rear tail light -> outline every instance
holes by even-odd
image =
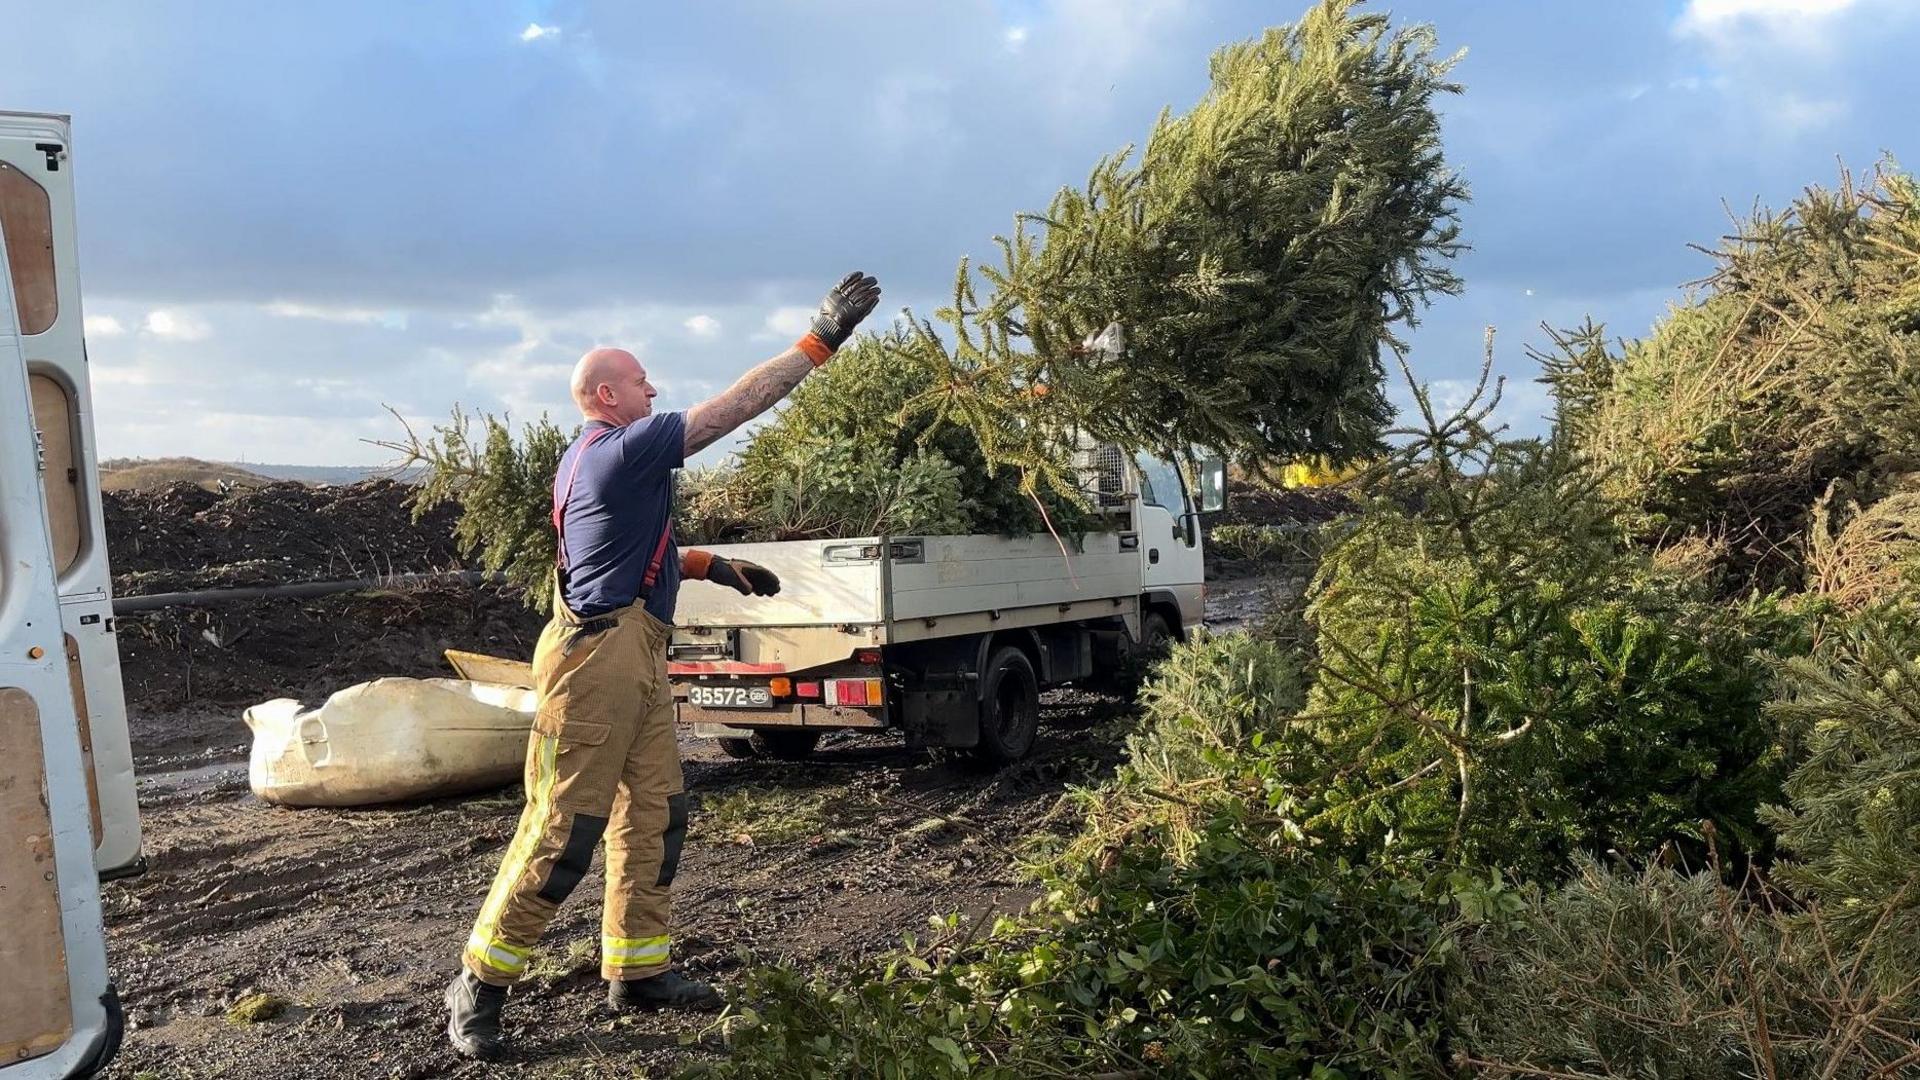
[[[876,665],[882,663],[882,652],[878,649],[860,649],[855,652],[854,656],[855,662],[863,664]]]
[[[795,684],[795,693],[797,697],[804,699],[817,699],[822,697],[822,683],[815,681],[803,681]]]
[[[878,707],[884,705],[884,690],[882,680],[876,679],[835,679],[825,681],[825,703],[830,706],[855,707]]]

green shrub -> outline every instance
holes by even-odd
[[[1773,710],[1800,759],[1786,785],[1787,803],[1768,814],[1787,857],[1775,871],[1799,896],[1820,905],[1826,930],[1847,949],[1863,951],[1882,988],[1895,987],[1920,973],[1920,620],[1911,612],[1873,610],[1837,625],[1817,653],[1785,664],[1780,698]]]
[[[1208,536],[1209,550],[1222,558],[1291,564],[1311,559],[1315,551],[1315,530],[1293,527],[1253,524],[1229,524],[1213,527]]]
[[[1003,921],[986,942],[910,950],[881,965],[810,978],[789,967],[757,968],[743,994],[752,1003],[734,1032],[730,1058],[704,1071],[714,1077],[964,1077],[1005,1079],[1102,1074],[1210,1077],[1393,1077],[1442,1076],[1438,990],[1454,959],[1452,932],[1460,917],[1454,888],[1477,904],[1500,904],[1505,893],[1496,883],[1447,878],[1387,865],[1360,866],[1274,842],[1229,813],[1210,819],[1187,860],[1176,862],[1149,836],[1123,848],[1112,862],[1055,882],[1051,897],[1020,922]]]
[[[1105,858],[1149,831],[1169,846],[1173,859],[1183,858],[1198,838],[1199,825],[1238,800],[1264,801],[1264,783],[1251,754],[1278,737],[1303,702],[1304,684],[1298,658],[1275,642],[1244,632],[1214,635],[1199,630],[1190,640],[1178,643],[1154,668],[1140,695],[1141,717],[1137,730],[1126,741],[1126,760],[1107,783],[1073,792],[1071,799],[1083,825],[1059,856],[1069,864]]]

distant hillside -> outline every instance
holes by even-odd
[[[422,472],[418,467],[396,473],[384,466],[325,466],[281,465],[246,463],[235,467],[242,468],[272,479],[297,481],[309,484],[344,485],[375,477],[387,477],[406,483],[417,482]]]
[[[181,481],[189,482],[209,490],[218,490],[222,486],[251,488],[267,484],[271,478],[238,466],[183,457],[155,459],[112,459],[101,463],[101,488],[106,491],[146,490]]]
[[[406,483],[417,482],[422,472],[417,468],[395,473],[383,467],[361,466],[315,466],[212,462],[186,457],[171,457],[158,459],[113,459],[101,463],[102,489],[106,491],[146,490],[181,481],[189,482],[208,490],[218,490],[223,483],[231,487],[253,488],[272,481],[293,481],[310,485],[348,485],[373,477],[388,477]]]

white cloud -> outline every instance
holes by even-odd
[[[1826,126],[1838,121],[1845,114],[1846,106],[1842,101],[1809,99],[1789,94],[1781,98],[1775,106],[1775,113],[1782,127],[1788,131],[1796,133]]]
[[[815,309],[803,306],[780,306],[767,315],[764,325],[767,331],[772,334],[797,337],[808,331],[815,313]]]
[[[1019,52],[1027,42],[1029,34],[1028,28],[1023,26],[1014,26],[1006,29],[1003,33],[1003,40],[1007,50]]]
[[[1834,32],[1842,21],[1839,17],[1866,5],[1887,4],[1889,0],[1690,0],[1673,26],[1680,37],[1697,39],[1721,54],[1737,54],[1754,50],[1783,49],[1804,54],[1822,54],[1834,46]]]
[[[101,338],[122,336],[126,332],[124,326],[118,318],[106,315],[85,316],[83,327],[85,336],[92,338]]]
[[[519,38],[522,42],[532,42],[548,38],[558,37],[561,33],[560,28],[553,26],[543,26],[537,23],[529,23],[525,29],[520,33]]]
[[[699,338],[712,338],[718,336],[722,329],[722,324],[716,319],[710,315],[702,313],[694,315],[684,320],[683,325],[687,331]]]
[[[144,330],[152,336],[177,341],[200,341],[210,336],[211,328],[205,320],[193,314],[173,309],[155,309],[148,313],[144,322]]]
[[[1821,19],[1844,11],[1854,6],[1859,0],[1690,0],[1680,19],[1681,30],[1706,30],[1742,21],[1778,24],[1789,24]]]
[[[385,311],[363,308],[344,308],[305,304],[288,301],[275,301],[264,305],[264,310],[277,317],[311,319],[332,322],[381,326],[390,329],[405,329],[409,322],[405,312]]]

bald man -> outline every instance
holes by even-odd
[[[681,579],[704,580],[751,595],[777,592],[779,581],[764,568],[698,551],[678,552],[672,537],[673,472],[689,458],[771,407],[834,354],[879,301],[876,279],[855,272],[828,293],[807,334],[788,350],[754,368],[725,392],[682,413],[653,414],[656,391],[634,354],[604,347],[583,355],[573,372],[572,395],[586,423],[562,458],[553,485],[553,520],[558,539],[553,614],[534,651],[533,676],[538,702],[525,769],[526,806],[465,948],[462,970],[446,991],[450,1041],[462,1055],[492,1059],[505,1049],[499,1024],[507,989],[525,972],[530,952],[548,923],[589,867],[594,848],[604,844],[606,873],[601,960],[612,1007],[717,1010],[724,1002],[715,990],[670,968],[669,897],[688,818],[666,670],[666,647]]]

